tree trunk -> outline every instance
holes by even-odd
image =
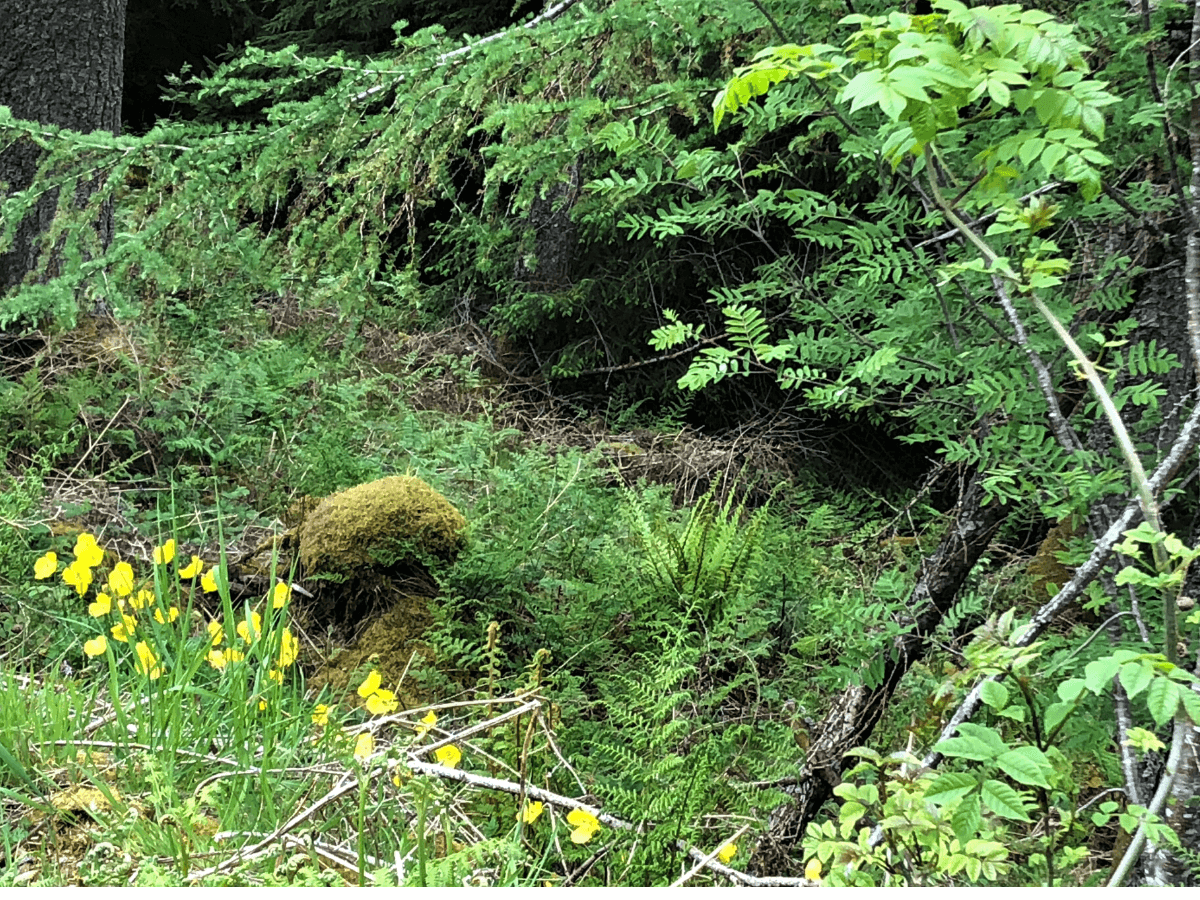
[[[124,29],[127,0],[0,0],[0,105],[9,107],[14,117],[86,132],[102,130],[120,133],[123,79]],[[19,284],[38,266],[39,236],[50,226],[58,200],[56,191],[46,191],[19,224],[12,242],[0,255],[0,296]],[[31,141],[20,139],[0,149],[0,190],[5,196],[27,189],[33,182],[42,154]],[[112,211],[108,207],[97,223],[102,245],[107,246],[112,234]],[[86,202],[87,189],[76,190],[76,202]]]
[[[881,682],[871,688],[861,684],[849,686],[834,702],[800,768],[797,783],[784,789],[794,799],[772,813],[767,834],[759,842],[752,865],[756,872],[786,874],[799,868],[790,856],[805,830],[840,782],[846,752],[866,743],[901,678],[926,652],[928,639],[952,606],[961,587],[1010,510],[998,502],[985,503],[981,475],[974,476],[960,499],[954,521],[947,529],[934,555],[925,561],[909,600],[909,607],[913,612],[911,629],[894,640],[887,657]]]

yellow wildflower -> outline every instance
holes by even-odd
[[[98,545],[94,536],[87,533],[83,533],[78,536],[74,551],[76,562],[88,568],[92,568],[100,564],[103,560],[103,551]]]
[[[440,748],[435,753],[435,757],[438,763],[452,769],[457,767],[462,757],[461,751],[456,746],[451,744]]]
[[[237,623],[236,632],[246,643],[251,643],[261,634],[261,615],[257,612],[251,612],[249,619]]]
[[[289,629],[285,628],[281,636],[281,643],[278,663],[281,668],[285,668],[293,664],[297,658],[298,654],[299,644],[297,638],[291,633]]]
[[[110,630],[115,640],[123,643],[127,643],[130,637],[134,634],[136,627],[136,620],[131,616],[122,613],[122,622],[113,626]]]
[[[728,864],[734,857],[737,853],[738,849],[735,843],[730,842],[723,845],[718,851],[717,858],[722,864]]]
[[[112,605],[111,600],[108,594],[101,592],[97,593],[95,601],[88,605],[88,612],[90,616],[98,618],[106,615],[111,612]]]
[[[154,595],[150,592],[144,589],[140,589],[136,595],[132,595],[129,600],[130,606],[136,610],[140,610],[154,605]]]
[[[137,661],[134,666],[140,673],[148,675],[151,680],[155,680],[161,676],[163,671],[156,656],[146,642],[138,642],[135,646]]]
[[[74,587],[79,595],[84,596],[92,582],[91,570],[76,560],[62,572],[62,577],[65,583]]]
[[[155,547],[153,553],[154,563],[157,565],[164,565],[168,564],[174,559],[175,553],[175,539],[169,539],[160,547]]]
[[[419,724],[415,728],[417,738],[422,737],[430,731],[437,722],[438,718],[436,712],[431,710],[421,719]]]
[[[85,642],[83,646],[84,653],[89,657],[93,657],[104,654],[107,648],[107,640],[104,635],[100,635]]]
[[[43,580],[52,576],[57,570],[57,557],[53,550],[36,559],[34,567],[34,577],[38,580]]]
[[[258,708],[259,712],[264,711],[268,708],[268,704],[265,699],[261,699],[258,704]]]
[[[212,646],[216,647],[222,643],[224,636],[224,628],[221,622],[216,620],[208,622],[207,631],[210,637]]]
[[[527,802],[521,814],[522,821],[526,824],[532,824],[539,818],[543,811],[545,805],[540,801]]]
[[[324,704],[317,704],[314,708],[311,717],[313,724],[324,727],[328,724],[330,708]]]
[[[354,757],[360,760],[366,760],[374,753],[374,740],[372,734],[368,732],[364,732],[358,736],[354,751]]]
[[[580,809],[575,809],[568,814],[567,821],[574,829],[570,836],[572,842],[578,844],[587,844],[600,828],[600,824],[595,815]]]
[[[289,585],[283,582],[279,582],[274,586],[273,593],[273,609],[280,609],[285,605],[291,594],[291,589]]]
[[[398,703],[393,692],[381,689],[377,691],[367,698],[364,705],[371,715],[382,715],[390,713],[394,711],[398,708]]]
[[[224,668],[228,661],[225,652],[217,649],[211,649],[206,655],[206,661],[214,668],[220,670]]]
[[[170,606],[165,618],[161,608],[154,609],[154,619],[161,624],[167,624],[168,621],[172,623],[179,617],[180,612],[176,606]]]
[[[216,592],[218,588],[216,577],[218,569],[214,566],[202,576],[201,581],[202,590],[207,593]]]
[[[108,576],[108,585],[111,591],[119,597],[127,597],[132,593],[134,580],[132,567],[127,562],[118,562]]]
[[[180,579],[190,579],[201,573],[204,567],[204,564],[200,557],[192,554],[190,563],[185,567],[181,568],[179,572]]]
[[[226,650],[224,654],[226,661],[230,663],[235,663],[244,660],[245,656],[244,652],[239,649],[231,647]]]
[[[357,692],[359,696],[365,699],[369,697],[379,689],[381,685],[381,676],[377,670],[372,670],[362,684],[358,687]]]
[[[819,881],[822,873],[822,865],[819,859],[815,857],[807,863],[804,872],[804,878],[814,881]]]
[[[273,668],[268,671],[268,678],[277,684],[282,685],[284,678],[282,671],[278,669]]]

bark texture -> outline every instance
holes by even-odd
[[[981,476],[976,476],[970,481],[959,502],[957,513],[933,556],[925,560],[910,599],[911,627],[882,652],[887,653],[882,681],[875,686],[851,685],[836,699],[818,730],[801,768],[797,782],[784,790],[792,796],[791,802],[773,811],[768,831],[758,845],[752,867],[761,872],[779,875],[798,871],[800,864],[793,860],[792,852],[804,835],[805,830],[841,780],[846,752],[867,742],[901,678],[926,652],[928,639],[952,606],[959,590],[1010,510],[998,502],[985,503]]]
[[[103,130],[120,133],[123,79],[124,29],[127,0],[0,0],[0,105],[9,107],[14,117],[84,131]],[[46,192],[20,223],[12,244],[0,254],[0,296],[21,282],[37,265],[38,237],[50,226],[58,200],[56,192]],[[43,153],[27,139],[10,143],[0,134],[0,191],[7,195],[24,190],[32,183]],[[97,224],[104,246],[111,240],[112,215],[109,209]],[[87,188],[77,191],[76,202],[86,200]]]

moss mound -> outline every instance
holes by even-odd
[[[315,692],[329,686],[337,703],[353,706],[362,704],[354,694],[365,668],[378,670],[386,687],[394,689],[403,708],[413,708],[435,699],[422,692],[413,676],[419,669],[433,664],[434,652],[420,640],[433,622],[425,598],[402,595],[395,597],[392,607],[370,623],[351,646],[325,663],[307,679],[307,686]]]
[[[462,547],[466,521],[448,500],[426,483],[412,476],[393,476],[357,486],[327,497],[314,507],[299,527],[298,556],[306,584],[317,586],[318,600],[313,611],[315,619],[323,624],[354,625],[380,605],[379,600],[397,587],[407,592],[430,595],[437,589],[427,565],[436,560],[451,562]]]

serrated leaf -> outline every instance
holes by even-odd
[[[1006,687],[998,681],[987,681],[982,684],[980,690],[980,697],[984,703],[993,709],[999,710],[1004,708],[1008,703],[1009,693]]]
[[[1111,656],[1092,661],[1085,668],[1085,682],[1088,689],[1096,695],[1101,695],[1106,692],[1113,679],[1117,677],[1120,669],[1120,662]]]
[[[1040,159],[1041,164],[1047,174],[1052,174],[1059,163],[1067,155],[1067,148],[1061,144],[1054,143],[1047,146],[1043,152]]]
[[[964,799],[955,812],[951,820],[951,827],[961,844],[978,835],[982,824],[982,810],[980,797],[976,796]]]
[[[1026,822],[1030,821],[1025,809],[1025,804],[1017,791],[1009,785],[997,780],[989,779],[982,784],[981,795],[983,803],[995,814],[1011,820]]]
[[[925,799],[929,802],[945,805],[965,796],[977,787],[979,782],[977,778],[968,773],[949,772],[941,774],[926,790]]]
[[[1074,703],[1057,702],[1047,707],[1043,714],[1044,724],[1044,729],[1047,734],[1052,733],[1059,725],[1074,709]]]
[[[1155,677],[1146,691],[1146,700],[1149,711],[1156,724],[1162,725],[1173,717],[1180,701],[1180,686],[1166,677]]]
[[[877,93],[876,100],[882,111],[894,122],[898,121],[902,115],[907,105],[907,99],[889,84],[882,84]]]
[[[843,803],[839,813],[839,818],[843,823],[854,824],[866,814],[866,807],[860,802],[854,800],[850,800]]]
[[[996,104],[1002,107],[1007,107],[1011,101],[1011,92],[1008,86],[998,79],[989,78],[986,83],[989,96]]]
[[[1118,676],[1121,684],[1129,698],[1133,699],[1148,687],[1154,676],[1153,669],[1147,662],[1126,662],[1121,668]]]
[[[1057,690],[1058,695],[1061,700],[1065,702],[1071,703],[1079,699],[1086,689],[1086,684],[1083,679],[1073,678],[1075,679],[1068,679],[1060,684]]]
[[[850,112],[853,113],[862,107],[876,103],[882,76],[880,72],[875,70],[868,70],[859,73],[846,84],[842,91],[842,98],[851,100]]]
[[[1014,748],[996,758],[996,764],[999,768],[1016,781],[1024,785],[1032,785],[1047,788],[1051,787],[1049,780],[1053,773],[1053,767],[1042,751],[1035,747],[1029,745]]]
[[[960,758],[978,761],[992,761],[998,754],[994,749],[984,742],[976,739],[963,736],[956,736],[951,738],[940,741],[935,745],[934,750],[950,757]]]
[[[1184,686],[1179,693],[1179,697],[1186,713],[1193,724],[1200,723],[1200,697],[1194,689]]]

